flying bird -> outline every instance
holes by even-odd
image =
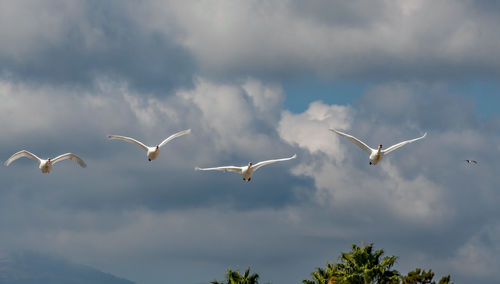
[[[226,171],[235,172],[241,174],[243,180],[250,181],[253,174],[256,170],[263,166],[274,163],[284,161],[290,160],[296,158],[296,154],[295,153],[292,157],[279,159],[269,160],[260,162],[256,164],[252,164],[251,162],[246,166],[239,167],[235,166],[228,166],[209,168],[202,168],[196,167],[195,170],[204,170],[202,171],[216,170],[224,172]]]
[[[191,132],[191,129],[187,129],[176,133],[170,136],[157,145],[152,147],[149,147],[138,141],[132,138],[123,136],[113,135],[109,135],[108,138],[112,140],[114,139],[118,140],[122,140],[128,142],[133,143],[145,150],[147,153],[147,157],[149,161],[155,160],[158,157],[159,153],[159,149],[173,139],[182,136]]]
[[[14,161],[22,157],[30,158],[38,162],[40,170],[44,173],[48,173],[51,171],[53,164],[66,159],[70,159],[78,163],[81,167],[85,168],[86,166],[85,162],[81,158],[74,154],[70,153],[63,154],[53,159],[49,158],[45,160],[41,159],[35,155],[26,150],[22,150],[14,154],[5,162],[5,166],[7,166]]]
[[[464,161],[467,162],[469,164],[473,163],[474,164],[478,164],[478,162],[474,160],[470,160],[468,159]]]
[[[422,136],[418,138],[401,142],[390,147],[382,151],[382,145],[378,145],[378,149],[373,149],[369,147],[363,142],[353,136],[347,134],[330,128],[331,131],[336,133],[349,139],[358,146],[362,149],[370,154],[369,159],[369,165],[375,165],[382,160],[385,155],[405,145],[416,141],[425,138],[427,133]]]

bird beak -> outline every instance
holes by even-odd
[[[383,148],[382,147],[382,145],[379,145],[379,149]]]
[[[249,167],[253,166],[252,165],[251,161],[248,166]]]

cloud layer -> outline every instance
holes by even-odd
[[[35,249],[67,256],[133,280],[155,283],[160,279],[129,270],[141,263],[141,270],[163,277],[159,264],[166,265],[169,279],[177,282],[185,266],[201,268],[188,281],[195,283],[220,276],[212,273],[234,265],[253,266],[274,283],[298,282],[317,266],[346,249],[351,242],[375,242],[390,253],[400,255],[402,270],[419,266],[432,268],[441,273],[451,273],[457,280],[466,275],[459,265],[470,263],[489,251],[482,236],[493,236],[489,227],[498,227],[498,196],[493,190],[499,186],[494,166],[499,154],[489,152],[487,145],[498,143],[498,128],[459,108],[447,108],[448,93],[444,90],[400,83],[375,86],[354,106],[328,105],[320,101],[313,102],[304,113],[292,113],[281,108],[284,95],[279,87],[251,79],[235,84],[222,84],[198,77],[193,88],[183,89],[168,97],[145,96],[132,90],[123,82],[100,80],[98,92],[80,93],[64,88],[44,87],[1,81],[0,86],[2,125],[2,154],[5,158],[22,147],[47,157],[69,151],[82,155],[90,167],[81,169],[69,162],[57,164],[50,176],[42,175],[31,161],[21,159],[2,171],[2,221],[3,249]],[[343,129],[373,145],[381,143],[388,145],[429,132],[428,138],[391,153],[377,166],[368,166],[368,156],[351,142],[331,132],[329,128]],[[238,175],[192,171],[195,166],[213,166],[284,157],[294,153],[300,156],[297,160],[265,167],[257,173],[251,183],[244,183]],[[106,140],[106,134],[129,135],[153,145],[171,133],[192,127],[192,134],[175,140],[164,148],[158,160],[149,164],[142,149],[131,144]],[[470,265],[477,281],[487,282],[493,271],[486,266]],[[481,161],[478,167],[466,166],[462,161],[472,156]],[[391,106],[376,104],[395,95],[399,101]],[[286,279],[277,279],[275,271],[295,271]],[[400,109],[412,109],[404,114]],[[432,124],[428,114],[434,115]],[[401,118],[397,128],[395,120]]]
[[[292,0],[276,2],[256,1],[235,3],[231,1],[210,2],[154,1],[134,2],[66,1],[52,0],[43,4],[31,1],[19,3],[2,2],[0,37],[5,41],[0,47],[0,61],[3,73],[18,78],[52,82],[56,84],[91,84],[95,78],[104,75],[127,80],[133,87],[159,94],[168,93],[179,86],[190,86],[195,72],[207,77],[223,79],[250,76],[266,80],[288,79],[313,74],[329,79],[408,80],[452,80],[483,76],[497,79],[500,67],[496,29],[500,21],[496,13],[498,6],[490,1],[384,1],[314,1],[306,3]]]
[[[431,268],[440,275],[450,274],[455,282],[492,283],[500,261],[496,258],[499,220],[498,170],[500,121],[497,112],[487,117],[479,113],[472,94],[467,98],[457,95],[458,83],[499,77],[498,5],[490,1],[310,1],[190,2],[168,1],[118,2],[54,1],[0,2],[0,130],[0,157],[5,161],[11,154],[24,148],[46,158],[70,151],[82,156],[89,166],[83,170],[69,160],[57,164],[49,175],[42,175],[31,159],[21,159],[0,170],[0,250],[27,249],[55,254],[143,283],[201,283],[222,278],[227,267],[251,268],[273,283],[296,283],[354,243],[373,242],[388,254],[400,256],[398,269]],[[282,82],[308,76],[324,81],[357,81],[368,88],[349,104],[326,103],[307,93],[313,101],[299,113],[284,109],[287,95]],[[391,153],[377,166],[368,165],[368,156],[355,145],[327,129],[341,129],[372,145],[389,145],[428,133],[426,138]],[[196,172],[194,166],[238,165],[295,154],[298,159],[261,168],[248,184],[234,173]],[[143,150],[129,143],[106,140],[109,134],[131,136],[153,146],[172,133],[191,127],[193,133],[176,139],[162,149],[159,159],[149,163]],[[478,166],[463,164],[466,158],[480,161]]]
[[[306,3],[291,0],[271,3],[259,1],[241,3],[225,1],[214,4],[207,2],[180,3],[176,1],[165,2],[161,1],[152,2],[152,16],[145,24],[159,31],[170,33],[173,25],[179,32],[178,41],[190,50],[201,64],[203,70],[227,75],[228,72],[239,74],[254,74],[259,77],[271,76],[280,78],[307,74],[311,72],[330,78],[399,78],[403,79],[424,78],[459,78],[464,76],[486,74],[498,76],[498,42],[494,28],[498,23],[498,17],[492,11],[495,5],[491,3],[468,1],[446,1],[438,3],[431,1],[314,1]]]

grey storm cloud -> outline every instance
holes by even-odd
[[[24,249],[54,253],[141,283],[201,283],[220,278],[227,267],[251,267],[272,283],[296,283],[355,242],[373,242],[388,253],[398,255],[401,272],[420,267],[451,275],[456,282],[490,283],[496,279],[499,221],[498,169],[500,121],[497,116],[482,118],[473,104],[447,88],[454,79],[498,75],[498,5],[493,1],[308,1],[248,1],[244,2],[128,1],[0,1],[0,133],[2,161],[23,148],[45,157],[71,151],[83,157],[89,166],[83,170],[70,161],[60,162],[49,175],[42,175],[31,160],[22,159],[0,170],[0,249]],[[307,74],[333,79],[344,78],[360,80],[391,79],[371,85],[360,99],[347,106],[314,101],[300,114],[284,109],[286,96],[279,81]],[[387,145],[428,133],[425,139],[389,154],[379,166],[369,166],[366,154],[351,143],[327,130],[337,127],[373,145]],[[195,166],[237,165],[295,154],[296,160],[263,168],[246,184],[237,174],[193,171]],[[143,151],[132,144],[105,139],[108,134],[131,136],[153,146],[170,134],[188,128],[193,132],[162,148],[159,160],[149,163]],[[464,158],[480,161],[474,168],[463,163]]]
[[[301,1],[281,1],[277,2],[255,1],[235,3],[231,1],[207,2],[165,1],[84,1],[53,1],[42,3],[34,1],[2,2],[0,35],[3,40],[0,49],[0,60],[3,76],[54,84],[78,84],[86,86],[103,75],[128,81],[131,86],[157,94],[165,94],[179,87],[190,86],[195,74],[220,80],[232,79],[250,76],[268,81],[287,79],[313,74],[329,79],[410,80],[451,80],[474,76],[499,77],[499,43],[495,27],[499,25],[498,5],[491,1],[368,1],[310,1],[306,4]]]
[[[447,110],[450,91],[408,83],[394,83],[375,86],[352,106],[329,105],[316,100],[304,113],[292,113],[282,108],[284,94],[279,86],[250,79],[233,84],[222,84],[198,77],[193,88],[178,89],[174,95],[165,97],[146,96],[125,84],[104,79],[98,83],[99,90],[91,93],[73,93],[66,87],[43,87],[4,81],[0,82],[0,95],[5,104],[0,105],[2,152],[4,159],[22,147],[47,156],[59,151],[71,151],[81,155],[89,166],[83,170],[70,161],[58,164],[49,175],[42,175],[30,159],[18,160],[0,172],[2,178],[0,217],[3,249],[27,249],[55,253],[132,280],[156,283],[165,277],[174,282],[185,276],[185,269],[195,270],[186,281],[193,283],[219,278],[227,266],[250,266],[274,283],[298,282],[319,265],[330,260],[354,241],[374,242],[391,254],[400,255],[400,270],[409,270],[417,266],[431,268],[441,274],[451,273],[457,281],[471,277],[478,283],[491,281],[491,265],[469,265],[469,273],[459,268],[491,255],[487,248],[500,249],[493,243],[498,224],[496,162],[499,157],[488,149],[498,143],[498,126],[459,107]],[[366,154],[351,143],[331,133],[327,128],[340,128],[363,139],[370,145],[389,144],[428,132],[427,138],[390,154],[376,167],[368,165]],[[289,156],[298,153],[296,160],[262,169],[247,184],[237,174],[193,171],[194,166],[215,166]],[[106,141],[106,134],[128,135],[152,145],[172,132],[192,128],[192,134],[177,139],[162,149],[159,159],[150,164],[141,149],[129,143]],[[43,113],[44,121],[32,114],[39,108],[50,108],[51,102],[57,102],[59,111]],[[479,167],[465,166],[463,159],[472,157],[480,161]],[[463,122],[461,128],[445,118],[450,115]],[[392,98],[397,93],[399,101],[391,106],[382,102]],[[466,102],[455,96],[458,106],[468,107]],[[434,124],[425,117],[428,112],[433,115]],[[277,277],[276,271],[289,276],[285,279]]]
[[[300,202],[305,198],[295,194],[299,187],[307,188],[308,179],[292,175],[288,170],[293,164],[276,165],[258,172],[251,183],[244,183],[239,175],[195,172],[194,167],[245,163],[253,161],[289,156],[295,150],[279,139],[274,127],[278,122],[284,95],[279,87],[266,85],[256,80],[248,80],[239,84],[218,84],[199,78],[193,89],[180,90],[175,95],[162,98],[148,97],[129,89],[126,84],[104,81],[99,83],[99,92],[81,93],[66,87],[42,87],[4,81],[0,82],[0,96],[6,103],[1,105],[2,155],[5,159],[14,152],[24,148],[45,157],[61,152],[73,152],[82,156],[89,166],[83,170],[70,162],[57,164],[49,176],[42,175],[30,159],[18,160],[2,171],[2,221],[3,249],[29,249],[55,253],[114,272],[133,279],[138,276],[125,267],[135,267],[140,258],[148,266],[154,263],[175,261],[166,255],[190,261],[193,257],[220,264],[231,255],[229,249],[238,247],[235,239],[231,247],[226,247],[226,256],[215,257],[218,250],[225,247],[218,235],[232,230],[224,224],[238,223],[249,214],[256,214],[258,220],[264,219],[267,212],[283,215],[279,210]],[[106,134],[119,134],[135,137],[148,144],[154,144],[176,130],[191,128],[194,132],[163,147],[159,159],[153,163],[148,162],[143,151],[132,144],[106,140]],[[187,233],[199,244],[194,247],[187,240]],[[225,212],[238,212],[235,218]],[[266,236],[263,230],[259,237],[262,241]],[[244,240],[245,231],[241,231],[239,238]],[[193,248],[186,250],[184,244],[190,244]],[[200,275],[193,275],[193,279],[201,280]],[[263,259],[255,253],[253,259]]]
[[[0,47],[0,72],[4,77],[37,83],[59,85],[63,84],[91,88],[95,79],[104,76],[126,81],[133,87],[148,92],[164,94],[180,86],[188,86],[192,84],[193,74],[197,64],[189,52],[166,35],[146,30],[136,24],[132,17],[135,12],[135,3],[115,1],[108,2],[96,1],[50,1],[42,3],[35,1],[22,1],[14,3],[2,1],[0,36],[2,40]]]
[[[496,217],[500,212],[495,204],[499,197],[496,190],[500,185],[496,177],[498,154],[494,145],[499,143],[498,126],[474,114],[467,103],[443,88],[424,87],[410,83],[380,85],[368,90],[364,96],[351,108],[345,107],[338,109],[318,102],[311,104],[308,110],[302,114],[285,113],[280,123],[281,137],[290,143],[306,149],[314,158],[302,159],[302,164],[293,169],[294,174],[309,176],[314,180],[316,200],[327,208],[328,214],[364,228],[358,237],[371,240],[402,252],[400,265],[409,269],[411,265],[436,267],[438,271],[452,273],[458,282],[462,279],[488,282],[488,276],[480,274],[491,266],[483,261],[476,265],[470,264],[484,256],[492,262],[494,258],[488,252],[491,238],[499,224]],[[418,136],[424,132],[428,132],[427,138],[388,155],[378,167],[369,166],[367,154],[344,138],[330,134],[330,146],[322,142],[322,134],[299,135],[304,131],[317,132],[316,124],[323,125],[322,129],[341,128],[373,146],[380,144],[387,145]],[[466,156],[480,157],[484,168],[469,168],[463,162]],[[470,265],[469,273],[460,269],[461,265]],[[498,246],[492,246],[491,251],[498,251]],[[418,252],[413,250],[408,247],[418,247]],[[306,115],[309,111],[316,116]]]
[[[143,97],[120,84],[102,83],[100,91],[95,93],[77,94],[66,88],[35,88],[7,82],[2,82],[0,96],[6,104],[0,105],[4,145],[1,151],[4,160],[19,149],[26,149],[46,158],[66,152],[72,152],[82,156],[89,166],[85,169],[74,168],[72,163],[59,164],[54,168],[53,179],[40,179],[39,171],[31,160],[21,159],[7,168],[11,177],[6,183],[6,188],[13,188],[26,171],[32,174],[34,179],[32,183],[24,183],[18,191],[5,191],[15,203],[22,200],[21,192],[27,193],[36,188],[55,188],[49,193],[33,192],[34,198],[43,200],[44,204],[72,212],[91,210],[104,212],[144,207],[154,211],[193,208],[218,204],[228,204],[243,210],[272,207],[279,208],[298,201],[284,184],[294,181],[299,185],[307,183],[304,179],[287,174],[278,175],[287,165],[276,166],[259,172],[256,178],[261,180],[261,186],[250,191],[246,190],[250,186],[242,182],[238,175],[194,172],[194,166],[214,166],[228,164],[244,164],[272,158],[284,157],[293,154],[293,148],[278,140],[277,134],[272,132],[278,118],[283,96],[279,88],[266,86],[257,81],[250,80],[241,85],[219,85],[200,79],[195,89],[182,91],[165,99]],[[193,134],[174,141],[162,149],[161,159],[152,163],[148,162],[144,152],[134,145],[117,141],[107,141],[106,136],[112,134],[132,136],[147,144],[154,145],[172,133],[187,128],[193,128]],[[164,171],[168,171],[172,174],[165,178]],[[206,184],[200,187],[201,180],[206,180]],[[265,193],[266,198],[261,197],[258,192]],[[275,188],[271,192],[265,188]],[[229,181],[230,187],[224,186]]]
[[[310,1],[306,3],[299,1],[283,1],[275,2],[257,1],[234,3],[230,1],[181,3],[174,1],[154,1],[144,9],[154,9],[150,18],[137,20],[161,33],[164,29],[168,33],[173,28],[179,31],[178,41],[195,56],[202,72],[214,76],[244,76],[249,74],[262,79],[283,79],[312,73],[330,79],[358,79],[385,80],[389,78],[402,80],[415,79],[435,80],[444,79],[457,79],[469,76],[491,76],[495,78],[499,75],[498,49],[499,43],[495,28],[498,24],[496,4],[489,2],[477,4],[473,1],[400,1],[396,2],[380,1]]]

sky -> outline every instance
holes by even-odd
[[[70,151],[82,157],[88,165],[84,170],[70,160],[56,164],[50,174],[42,174],[33,161],[23,158],[0,170],[0,251],[31,251],[59,256],[140,283],[202,283],[222,279],[226,269],[253,269],[265,284],[299,283],[318,267],[337,261],[338,254],[350,250],[351,244],[374,243],[376,248],[399,257],[396,268],[404,273],[415,268],[432,269],[439,276],[451,274],[454,283],[491,283],[496,281],[500,249],[500,181],[498,177],[500,153],[500,4],[496,1],[385,1],[126,1],[0,1],[0,161],[23,148],[47,159]],[[390,145],[428,133],[426,138],[391,153],[377,166],[369,166],[367,154],[349,141],[329,131],[333,127],[358,137],[371,146]],[[247,184],[235,173],[193,171],[196,166],[241,165],[298,154],[295,160],[262,167]],[[178,138],[162,148],[158,159],[149,163],[143,150],[131,144],[105,138],[111,134],[133,137],[154,146],[171,134],[190,127],[192,134]],[[478,165],[464,164],[465,159],[478,160]]]

